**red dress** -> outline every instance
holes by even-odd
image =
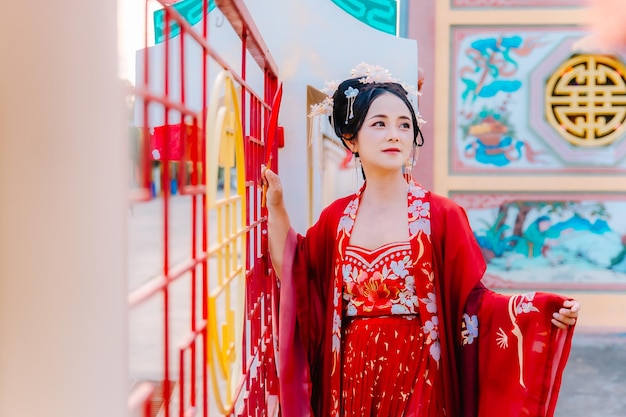
[[[424,349],[425,335],[422,331],[423,326],[418,307],[419,302],[415,289],[415,281],[425,280],[427,276],[414,277],[412,273],[413,255],[410,242],[398,242],[384,245],[371,251],[357,246],[348,245],[342,267],[344,271],[344,286],[343,293],[346,320],[342,342],[341,413],[345,417],[381,416],[403,416],[415,391],[420,390],[422,396],[429,396],[431,385],[420,383],[420,375],[428,375],[428,351]]]
[[[350,320],[350,300],[344,298],[344,294],[360,295],[357,284],[348,289],[348,283],[359,284],[359,271],[345,267],[350,234],[358,208],[361,192],[335,201],[322,212],[317,223],[303,237],[290,230],[286,243],[280,289],[278,316],[278,365],[282,417],[340,417],[343,408],[358,413],[364,407],[366,415],[402,415],[406,417],[549,417],[553,415],[561,377],[569,351],[573,329],[561,330],[551,324],[552,313],[558,310],[565,298],[554,294],[532,293],[510,296],[498,294],[488,290],[480,282],[486,266],[463,209],[449,199],[432,194],[415,184],[410,184],[407,195],[407,209],[412,265],[407,269],[414,278],[416,296],[419,301],[414,315],[421,323],[409,323],[406,330],[396,330],[411,320],[390,317]],[[363,324],[368,320],[368,331],[377,320],[383,323],[374,327],[380,338],[402,344],[412,343],[413,349],[401,347],[412,356],[403,381],[393,380],[388,374],[377,381],[374,375],[368,384],[378,398],[375,403],[367,402],[367,392],[359,391],[359,385],[348,380],[366,368],[352,359],[364,357],[368,363],[392,355],[394,346],[356,340],[364,335]],[[398,285],[362,297],[361,308],[371,313],[389,303],[377,296],[389,292],[399,298],[402,288]],[[407,401],[399,406],[405,410],[375,413],[374,407],[383,407],[386,395],[404,398],[411,383],[413,388]],[[368,289],[380,289],[382,281],[371,275]],[[386,370],[383,362],[374,362],[377,371],[391,371],[400,361]],[[390,381],[401,383],[397,394]]]

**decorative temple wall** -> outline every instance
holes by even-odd
[[[433,121],[427,132],[427,143],[432,144],[432,170],[424,173],[427,181],[432,180],[435,191],[451,197],[464,206],[488,265],[486,283],[499,291],[540,290],[561,292],[580,299],[585,306],[580,326],[626,328],[623,317],[626,298],[626,133],[626,84],[625,57],[622,53],[600,49],[590,39],[585,3],[581,1],[452,0],[448,2],[419,1],[410,5],[408,34],[420,44],[419,62],[425,73],[425,89],[420,101],[422,113]]]

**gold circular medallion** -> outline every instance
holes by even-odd
[[[548,121],[570,144],[580,147],[595,147],[608,145],[615,141],[623,131],[626,118],[626,67],[620,62],[612,57],[600,55],[575,55],[561,65],[549,79],[546,88],[546,116]]]

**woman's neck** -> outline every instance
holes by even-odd
[[[370,204],[378,205],[379,204],[386,205],[392,201],[401,200],[405,200],[408,186],[407,182],[402,175],[384,178],[376,177],[367,177],[367,182],[365,194],[367,195],[366,198]]]

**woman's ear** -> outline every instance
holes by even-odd
[[[354,154],[358,153],[358,149],[354,135],[344,134],[343,137],[343,141],[351,152]]]

